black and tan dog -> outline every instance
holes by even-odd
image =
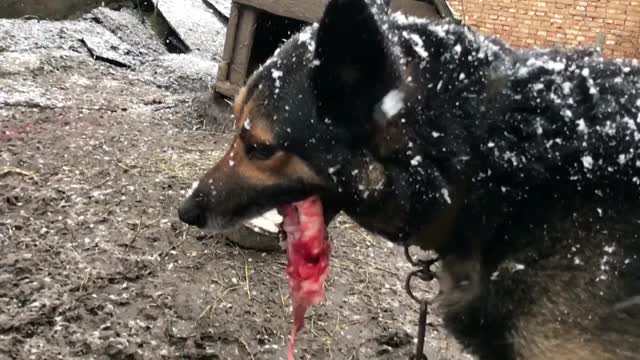
[[[362,0],[331,0],[319,25],[311,26],[289,40],[250,79],[235,101],[237,137],[224,157],[200,181],[178,211],[184,223],[215,229],[226,229],[270,209],[317,194],[322,198],[327,223],[341,210],[369,230],[398,243],[406,242],[437,251],[444,259],[440,303],[448,327],[460,341],[483,359],[640,359],[640,131],[640,68],[636,63],[602,60],[596,51],[512,50],[501,42],[446,21],[424,21],[390,14]]]

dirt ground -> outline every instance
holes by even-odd
[[[91,19],[57,22],[0,19],[0,359],[285,359],[291,321],[283,252],[267,253],[238,248],[220,235],[212,235],[184,226],[176,217],[176,207],[193,181],[220,156],[229,140],[227,109],[210,101],[207,88],[215,69],[210,63],[182,55],[164,53],[156,44],[144,53],[144,61],[129,69],[93,60],[77,38],[86,33],[108,31]],[[418,308],[403,291],[404,276],[410,269],[399,251],[340,216],[329,228],[334,248],[326,301],[308,312],[307,327],[297,341],[298,359],[402,359],[413,350]],[[438,318],[430,316],[427,343],[432,359],[469,359],[445,333]]]

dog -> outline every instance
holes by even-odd
[[[316,195],[321,198],[326,224],[342,211],[366,229],[398,244],[409,244],[436,251],[443,260],[440,272],[441,289],[437,302],[448,330],[468,349],[482,359],[640,359],[640,215],[640,67],[637,62],[603,59],[597,50],[513,49],[503,42],[447,20],[424,20],[388,13],[380,3],[362,0],[329,0],[322,19],[289,39],[248,80],[234,102],[236,137],[223,158],[199,180],[179,208],[178,217],[187,224],[215,230],[225,230],[266,211]]]

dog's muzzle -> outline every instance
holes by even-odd
[[[206,226],[207,221],[206,216],[206,212],[201,201],[196,200],[192,195],[183,201],[178,210],[178,216],[181,221],[189,225],[196,226],[202,228]]]

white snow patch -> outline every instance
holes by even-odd
[[[451,201],[448,190],[449,189],[443,188],[441,189],[441,193],[447,203],[451,204]]]
[[[416,166],[420,164],[422,162],[422,158],[419,154],[418,156],[415,156],[410,162],[412,166]]]
[[[588,129],[584,120],[585,119],[580,119],[576,121],[577,126],[578,124],[577,131],[580,133],[586,134],[588,131]]]
[[[334,166],[333,166],[328,169],[329,174],[333,175],[339,168],[340,170],[341,165],[339,164]]]
[[[568,82],[563,82],[561,86],[562,86],[563,94],[565,95],[569,95],[571,94],[571,90],[573,86],[572,84]]]
[[[440,37],[444,38],[448,37],[447,36],[445,29],[445,26],[441,25],[436,25],[438,26],[431,25],[433,26],[429,26],[429,30],[430,30]]]
[[[283,72],[277,69],[272,69],[272,76],[275,80],[275,87],[278,88],[280,87],[280,77],[282,77],[283,73]],[[276,90],[278,90],[277,88]]]
[[[517,263],[515,263],[513,267],[513,271],[511,272],[515,272],[518,271],[523,270],[525,269],[525,265]]]
[[[592,156],[586,155],[581,158],[583,165],[586,169],[591,169],[593,166],[593,158],[591,157]]]
[[[581,72],[582,76],[587,77],[590,75],[590,72],[588,68],[583,68]]]
[[[412,47],[413,47],[417,54],[423,58],[428,58],[429,54],[427,50],[425,49],[423,41],[420,37],[420,36],[414,33],[409,33],[405,31],[404,30],[403,35],[403,36],[408,39],[412,43]]]
[[[603,250],[608,253],[610,254],[614,252],[616,248],[615,243],[612,244],[608,246],[605,246]]]
[[[565,63],[552,60],[545,57],[546,58],[540,59],[532,58],[527,61],[525,65],[519,68],[518,72],[518,76],[522,77],[528,75],[529,72],[537,68],[542,67],[548,70],[555,72],[559,72],[565,69]]]
[[[463,47],[459,44],[457,44],[453,49],[454,52],[456,56],[460,56],[462,48]]]
[[[192,184],[191,188],[187,191],[186,196],[187,198],[191,196],[195,190],[199,185],[199,181],[194,181]]]
[[[566,119],[571,119],[573,116],[572,112],[568,109],[567,110],[566,108],[561,110],[561,115]]]
[[[382,100],[381,109],[384,113],[388,120],[391,118],[401,110],[404,106],[404,98],[405,94],[397,89],[392,89]]]
[[[625,154],[619,154],[617,160],[617,162],[621,165],[625,164],[627,160],[627,155]]]
[[[630,118],[626,116],[622,119],[622,122],[627,125],[630,129],[636,131],[637,129],[635,122]]]
[[[465,73],[460,73],[459,78],[460,81],[464,80],[466,77]]]

